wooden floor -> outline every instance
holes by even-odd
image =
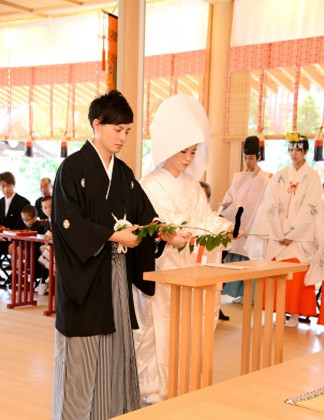
[[[215,333],[215,351],[214,374],[213,379],[214,383],[220,382],[240,375],[240,354],[242,305],[232,303],[233,299],[227,296],[222,296],[222,309],[225,315],[231,316],[229,321],[218,321],[217,327]],[[298,328],[285,328],[283,360],[286,361],[294,359],[304,355],[322,350],[324,350],[324,326],[317,325],[317,318],[311,318],[311,324],[306,324],[300,323]]]
[[[38,307],[19,308],[8,310],[6,306],[10,299],[10,293],[0,289],[0,420],[51,420],[51,389],[53,362],[54,317],[44,317],[43,312],[46,306],[47,297],[37,297],[39,303]],[[242,305],[231,303],[231,299],[223,297],[222,309],[225,314],[230,316],[230,321],[219,321],[215,334],[215,361],[214,382],[220,382],[239,375],[240,355],[241,321]],[[316,326],[316,319],[312,319],[311,325],[302,324],[297,328],[285,329],[284,360],[290,360],[306,354],[324,349],[324,326]]]

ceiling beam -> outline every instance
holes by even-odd
[[[70,14],[75,14],[80,12],[84,12],[98,10],[102,10],[103,8],[108,11],[112,10],[116,5],[116,1],[108,0],[89,0],[81,2],[77,1],[73,1],[73,5],[71,0],[63,0],[66,2],[70,2],[63,5],[57,6],[45,6],[37,8],[37,11],[41,13],[46,13],[52,16]]]
[[[311,65],[307,65],[302,67],[301,70],[310,80],[310,81],[321,89],[324,89],[324,74],[316,67]]]
[[[0,4],[14,9],[23,11],[29,13],[33,14],[33,9],[32,9],[19,5],[15,3],[9,2],[4,0],[0,0]]]
[[[153,90],[157,95],[158,96],[164,99],[170,95],[170,84],[166,82],[163,78],[158,78],[150,80],[151,90],[152,91]]]
[[[299,85],[300,85],[307,91],[311,90],[310,89],[310,81],[303,71],[303,67],[305,66],[301,66],[300,69]],[[284,67],[286,68],[282,68],[282,72],[288,76],[289,77],[290,76],[293,83],[295,83],[296,77],[296,68],[294,67]]]
[[[31,21],[37,19],[47,19],[50,17],[59,17],[73,15],[84,12],[100,11],[104,7],[108,12],[111,8],[115,9],[117,0],[114,1],[110,0],[86,0],[82,1],[78,0],[64,0],[60,1],[60,5],[55,5],[55,0],[44,2],[42,6],[31,8],[29,4],[36,4],[29,1],[25,0],[24,5],[18,4],[14,1],[0,0],[0,6],[1,10],[0,15],[0,24],[8,22],[23,20]],[[52,6],[45,6],[50,4]]]
[[[269,88],[269,89],[275,93],[278,93],[278,84],[273,80],[265,76],[264,79],[264,85]],[[260,71],[256,70],[251,72],[251,78],[252,82],[257,82],[259,86],[260,82]],[[260,87],[260,85],[257,90],[259,96]],[[255,86],[255,84],[253,84],[253,89]]]
[[[81,6],[85,3],[83,2],[82,2],[74,0],[63,0],[69,3],[75,4],[79,6]]]
[[[271,79],[277,84],[283,87],[289,91],[294,93],[294,83],[291,79],[284,75],[280,69],[268,69],[265,73],[265,81],[267,78]]]
[[[9,2],[5,0],[0,0],[0,5],[6,6],[10,8],[24,12],[29,13],[36,16],[43,17],[48,17],[48,16],[38,12],[36,10],[25,7],[12,2]]]
[[[312,65],[315,67],[321,74],[324,74],[324,64],[317,63]]]

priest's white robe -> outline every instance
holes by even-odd
[[[258,166],[255,171],[251,172],[241,171],[243,172],[234,173],[232,182],[223,199],[218,210],[218,214],[235,223],[235,218],[239,207],[243,207],[244,211],[241,217],[241,227],[245,233],[249,233],[256,214],[260,205],[263,195],[268,183],[270,174],[263,172]],[[233,242],[231,248],[230,252],[244,256],[248,256],[244,248],[247,236],[242,236],[242,237]]]
[[[264,172],[258,167],[252,172],[245,171],[234,173],[232,182],[223,199],[218,210],[218,213],[234,223],[237,212],[239,207],[243,207],[244,211],[241,217],[241,228],[247,233],[249,233],[256,213],[259,207],[265,190],[269,180],[270,174]],[[227,262],[236,261],[243,261],[247,259],[247,255],[244,247],[246,242],[247,236],[243,236],[233,242],[231,248],[230,253],[226,259]],[[244,281],[238,281],[225,284],[221,294],[234,297],[243,296],[244,292]]]

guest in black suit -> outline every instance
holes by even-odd
[[[45,236],[52,238],[52,225],[51,221],[52,201],[52,197],[50,196],[46,196],[42,198],[42,210],[45,215],[47,218],[45,224],[44,222],[44,226]]]
[[[24,206],[31,203],[25,198],[15,192],[15,179],[14,175],[10,172],[4,172],[0,174],[0,191],[5,196],[0,199],[0,225],[10,229],[24,229],[24,225],[21,219],[21,211]],[[8,241],[0,240],[0,254],[6,254],[8,250]]]
[[[24,228],[21,230],[25,230],[35,232],[39,234],[44,234],[44,227],[43,223],[37,220],[36,208],[29,204],[22,208],[21,213],[21,219],[23,222]],[[34,263],[35,265],[35,274],[34,272],[35,278],[32,280],[34,281],[37,279],[42,278],[44,274],[43,266],[37,261],[41,253],[40,248],[41,244],[36,242],[35,247]],[[8,251],[9,254],[12,255],[13,247],[12,242],[9,246]]]
[[[10,172],[4,172],[0,174],[0,190],[4,197],[0,198],[0,225],[5,227],[9,229],[21,229],[25,227],[21,219],[21,210],[25,205],[29,204],[29,201],[15,192],[15,179],[14,175]],[[10,242],[4,239],[0,238],[0,257],[8,254],[8,249]],[[11,283],[7,278],[6,282]],[[6,271],[4,271],[7,277]]]
[[[47,244],[43,244],[40,248],[41,253],[44,258],[43,263],[43,271],[42,278],[39,284],[34,290],[40,295],[47,294],[48,288],[48,279],[49,273],[47,264],[44,264],[44,262],[47,258],[45,257],[46,253],[49,257],[49,247]],[[46,196],[42,198],[42,210],[44,214],[45,214],[47,218],[44,224],[45,237],[52,238],[52,225],[51,220],[52,200],[52,196]]]
[[[39,219],[47,219],[47,218],[46,214],[42,211],[42,199],[47,196],[51,196],[52,194],[52,184],[51,179],[46,177],[47,178],[42,178],[40,181],[40,189],[42,196],[37,199],[35,203],[35,205]]]

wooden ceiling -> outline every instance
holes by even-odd
[[[118,0],[0,0],[0,24],[6,24],[17,21],[28,21],[38,19],[44,19],[72,15],[97,10],[115,11],[118,5]],[[267,87],[276,93],[279,86],[283,87],[290,92],[294,92],[295,76],[295,69],[283,68],[277,69],[269,69],[266,73],[264,81]],[[324,63],[302,66],[299,83],[307,92],[311,84],[315,84],[319,89],[324,89]],[[260,75],[258,71],[252,71],[252,89],[258,92],[260,79]],[[154,2],[158,0],[147,0],[148,3]]]
[[[8,23],[10,22],[58,17],[77,14],[94,10],[106,9],[107,10],[113,8],[118,5],[118,0],[114,1],[110,0],[35,0],[0,0],[0,24]]]
[[[278,93],[278,88],[281,87],[291,93],[295,92],[294,91],[296,79],[296,67],[287,67],[283,68],[277,68],[269,69],[265,72],[264,85],[275,93]],[[306,91],[310,91],[311,85],[315,85],[320,90],[324,90],[324,63],[319,64],[314,64],[301,66],[299,81],[299,86]],[[252,89],[258,94],[260,88],[259,85],[261,72],[255,69],[252,73]]]

